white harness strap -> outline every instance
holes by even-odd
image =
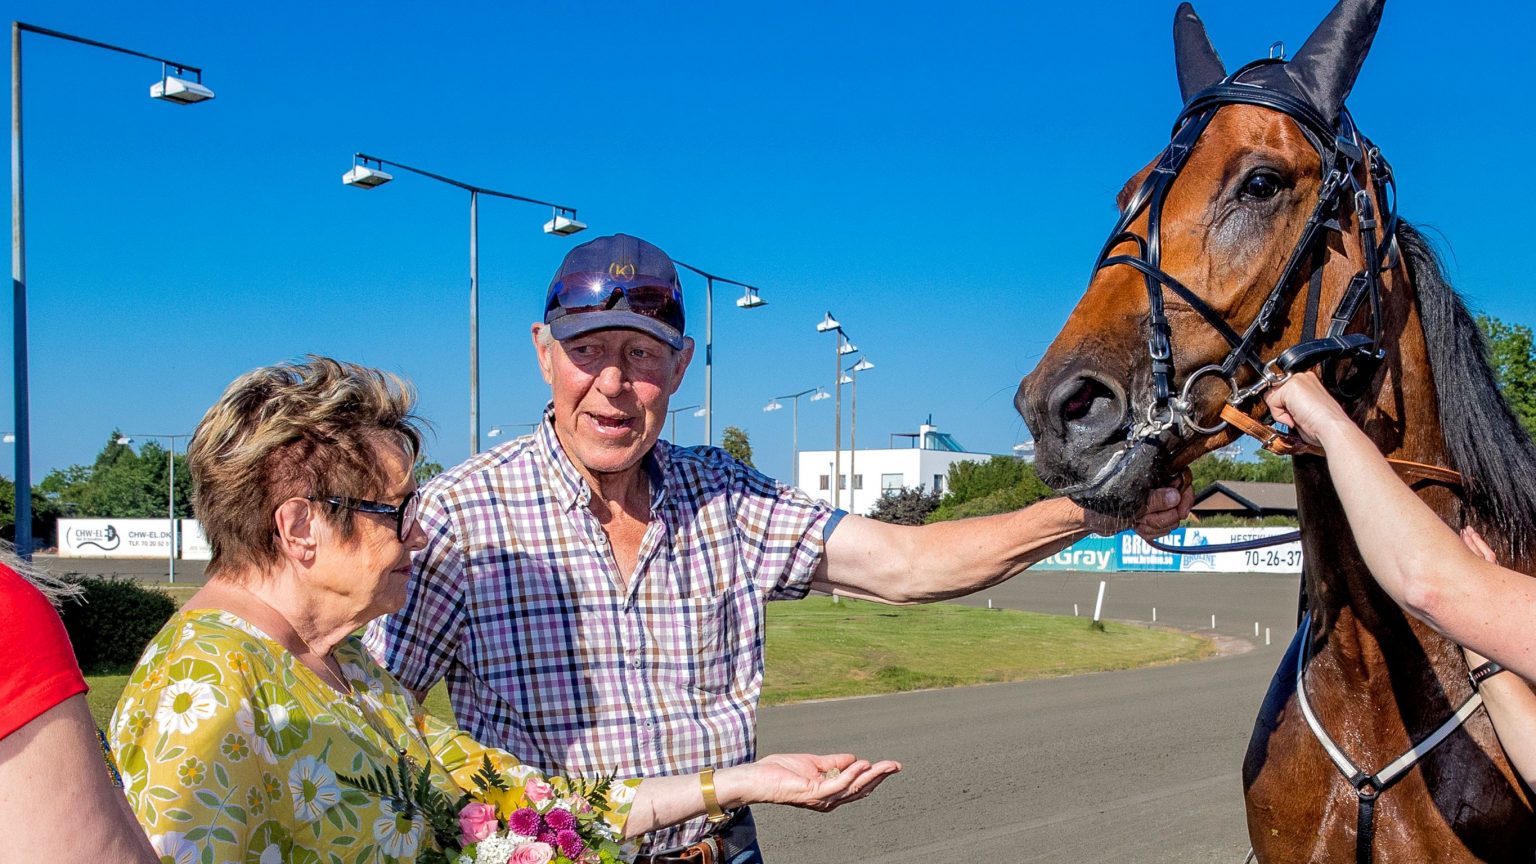
[[[1371,861],[1371,843],[1374,833],[1372,821],[1375,799],[1415,764],[1463,724],[1483,703],[1481,695],[1476,691],[1440,726],[1374,775],[1368,774],[1351,762],[1319,722],[1309,702],[1304,680],[1310,632],[1310,613],[1303,620],[1296,676],[1296,691],[1299,705],[1307,724],[1338,770],[1355,789],[1360,799],[1357,830],[1357,861]]]

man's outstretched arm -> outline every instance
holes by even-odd
[[[843,519],[832,533],[811,585],[812,589],[894,604],[933,602],[968,594],[1001,582],[1092,533],[1114,533],[1131,524],[1086,510],[1065,498],[1048,499],[1010,513],[916,526],[900,526],[851,515]],[[1173,487],[1153,490],[1133,525],[1142,536],[1157,537],[1169,533],[1188,513],[1193,496],[1185,477]]]

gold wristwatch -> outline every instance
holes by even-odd
[[[707,821],[713,825],[718,825],[728,820],[729,816],[721,807],[714,787],[714,767],[707,767],[700,772],[699,777],[701,791],[707,814]]]

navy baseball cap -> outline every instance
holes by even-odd
[[[685,316],[680,282],[673,262],[661,249],[641,239],[623,234],[601,237],[573,248],[565,257],[548,288],[544,321],[557,341],[604,329],[629,329],[644,332],[680,351],[684,346]]]

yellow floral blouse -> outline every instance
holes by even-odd
[[[399,683],[372,659],[354,636],[333,650],[354,695],[346,699],[259,629],[228,612],[181,610],[157,635],[134,670],[111,719],[110,734],[128,799],[162,860],[180,864],[350,864],[412,862],[432,836],[421,817],[394,813],[389,802],[339,780],[340,776],[362,777],[396,765],[401,750],[419,765],[430,765],[434,783],[456,801],[487,755],[505,774],[524,778],[537,773],[503,751],[482,747],[465,733],[424,713]],[[603,817],[620,837],[639,780],[612,783]],[[549,778],[552,785],[583,790],[581,782]]]

